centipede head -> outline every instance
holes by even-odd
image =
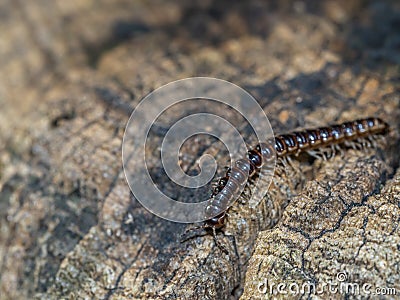
[[[222,228],[225,224],[225,212],[222,213],[206,221],[205,226],[208,228],[213,228],[218,229]]]
[[[210,231],[211,230],[218,230],[222,228],[225,224],[225,212],[224,212],[219,215],[212,218],[206,221],[202,225],[194,227],[189,228],[182,234],[181,238],[181,242],[183,242],[196,237],[201,236],[207,235]],[[189,233],[193,233],[194,234],[189,234]]]

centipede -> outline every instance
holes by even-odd
[[[370,145],[374,136],[387,134],[389,130],[389,125],[380,118],[371,117],[356,120],[313,129],[307,129],[286,134],[276,135],[272,141],[257,144],[256,146],[248,151],[246,157],[235,161],[232,168],[228,168],[224,176],[218,180],[217,184],[212,192],[210,204],[205,208],[205,214],[210,218],[205,221],[204,228],[209,228],[213,229],[215,237],[215,230],[222,228],[225,224],[226,216],[227,211],[240,196],[243,186],[265,165],[272,161],[276,158],[278,162],[283,162],[293,156],[297,156],[303,152],[315,156],[315,149],[323,149],[330,147],[333,151],[340,150],[342,146],[347,146],[351,143],[360,142]]]

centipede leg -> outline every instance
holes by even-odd
[[[324,159],[324,156],[323,156],[321,151],[315,150],[308,150],[307,153],[311,156],[319,160],[321,159],[325,160],[326,160],[326,158]]]
[[[328,146],[330,147],[327,147],[320,149],[320,153],[321,157],[324,161],[326,161],[330,159],[334,156],[334,151],[335,151],[333,147],[332,146]]]
[[[341,158],[345,157],[343,156],[345,155],[343,150],[342,149],[339,144],[335,144],[334,146],[337,151],[338,152],[339,152]]]
[[[275,168],[277,175],[280,175],[285,174],[285,166],[283,162],[283,160],[281,157],[277,159],[276,168]]]
[[[376,136],[370,135],[372,136],[368,136],[367,139],[371,144],[373,148],[376,148],[377,147],[377,143]]]
[[[337,151],[332,143],[330,146],[330,152],[329,159],[333,159],[331,158],[335,157]]]
[[[250,187],[250,183],[248,182],[247,182],[245,187],[241,195],[243,196],[238,198],[240,199],[240,202],[241,204],[245,204],[247,203],[250,198],[251,200],[252,194],[251,190],[252,191]]]
[[[324,149],[324,153],[326,158],[326,160],[331,159],[334,155],[334,151],[335,151],[332,145],[330,145],[330,146]]]
[[[287,158],[287,162],[289,166],[290,166],[293,171],[294,169],[294,173],[301,174],[301,170],[293,163],[293,161],[289,155]]]
[[[291,172],[293,169],[289,162],[288,157],[289,156],[281,156],[279,160],[279,164],[277,164],[277,170],[281,173],[279,173],[280,175],[285,174],[288,176],[292,175],[292,172]]]
[[[321,156],[322,160],[326,161],[328,158],[327,159],[327,155],[326,151],[328,150],[324,149],[320,149],[319,152]]]
[[[216,246],[222,250],[225,254],[229,254],[229,252],[227,248],[223,245],[222,244],[218,239],[216,232],[216,228],[214,227],[212,227],[213,236]]]
[[[364,143],[366,148],[372,148],[373,147],[372,143],[368,140],[369,139],[363,138],[363,143]]]
[[[377,136],[376,137],[378,141],[378,143],[385,144],[386,144],[387,141],[384,136],[379,135]]]
[[[360,140],[355,141],[353,142],[355,146],[357,149],[358,150],[363,150],[364,149],[362,144]]]
[[[365,138],[360,138],[358,141],[361,147],[361,151],[362,150],[369,148],[368,145],[368,144]]]
[[[346,141],[344,142],[345,146],[350,147],[355,150],[360,150],[359,146],[358,148],[358,143],[357,143],[354,141]]]
[[[325,149],[322,149],[319,151],[321,156],[324,161],[326,161],[328,159],[327,156],[327,151],[329,150]]]
[[[280,158],[280,162],[283,167],[282,169],[281,169],[283,173],[289,173],[290,168],[287,157],[285,156],[284,156]]]

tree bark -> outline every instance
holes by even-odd
[[[322,282],[343,271],[364,281],[397,288],[399,293],[399,213],[398,156],[399,98],[398,71],[400,56],[397,50],[399,10],[396,2],[324,1],[315,6],[312,2],[247,3],[215,2],[113,1],[52,3],[42,0],[27,2],[5,0],[1,3],[3,48],[0,57],[0,106],[0,294],[2,299],[206,299],[240,298],[249,299],[260,296],[257,283],[265,278],[270,279],[272,268],[281,281],[302,283],[308,280]],[[131,113],[142,97],[163,84],[190,76],[208,76],[228,80],[248,90],[259,102],[267,114],[275,133],[281,133],[300,128],[319,126],[369,116],[381,117],[390,124],[392,131],[379,146],[371,149],[345,151],[326,162],[305,158],[292,161],[301,171],[289,176],[276,176],[273,185],[257,207],[248,206],[246,193],[230,208],[226,226],[217,236],[227,253],[217,246],[211,233],[181,242],[181,235],[196,224],[184,225],[163,220],[147,211],[132,195],[125,180],[121,160],[121,146],[124,129]],[[214,152],[221,175],[227,156],[214,140],[200,139],[199,143],[188,143],[183,146],[184,166],[189,173],[197,168],[198,153]],[[155,129],[149,143],[150,169],[167,191],[169,179],[163,176],[154,152],[162,140],[164,128]],[[251,131],[229,110],[225,115],[235,120],[247,139],[252,142]],[[195,194],[187,191],[180,194],[181,200],[198,201],[206,197],[206,191]],[[168,117],[177,118],[182,112],[172,111]]]

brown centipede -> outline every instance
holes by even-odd
[[[314,129],[307,129],[303,131],[297,131],[292,133],[275,136],[273,145],[274,149],[270,143],[261,143],[247,153],[247,157],[236,161],[233,168],[228,170],[225,175],[218,182],[218,184],[213,191],[211,204],[206,209],[206,215],[211,217],[205,223],[211,227],[220,228],[224,225],[225,213],[228,208],[228,203],[232,203],[233,198],[239,198],[238,191],[241,191],[240,187],[247,183],[247,179],[252,177],[262,166],[272,160],[275,154],[278,159],[294,155],[298,155],[304,151],[313,154],[312,150],[330,146],[334,147],[344,143],[353,141],[370,136],[380,134],[385,134],[389,128],[389,124],[378,118],[367,118]],[[222,210],[225,212],[213,217],[215,213]]]
[[[224,177],[220,178],[216,186],[212,191],[211,204],[206,207],[205,215],[209,217],[201,228],[212,228],[215,238],[215,231],[223,227],[225,223],[226,212],[229,208],[240,195],[243,186],[247,184],[249,178],[252,178],[260,168],[276,158],[283,163],[292,156],[297,156],[301,153],[305,152],[316,157],[314,150],[331,147],[332,151],[339,150],[341,145],[352,145],[348,143],[362,140],[366,145],[370,144],[363,140],[374,136],[386,134],[389,130],[389,125],[380,118],[369,117],[348,122],[312,129],[307,129],[290,133],[275,136],[273,140],[267,143],[261,143],[247,152],[247,157],[237,160],[233,165],[233,167],[228,169]],[[219,211],[223,212],[217,215]]]

